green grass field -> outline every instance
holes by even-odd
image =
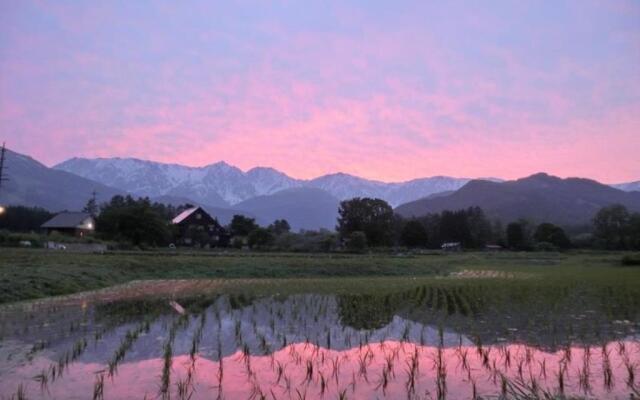
[[[58,251],[15,249],[2,248],[0,252],[0,303],[4,303],[103,288],[136,280],[165,279],[208,279],[261,278],[265,284],[264,278],[274,278],[287,290],[303,287],[314,290],[331,291],[356,286],[362,289],[381,290],[411,282],[408,278],[423,281],[437,279],[440,285],[449,280],[484,280],[491,279],[560,281],[593,284],[630,284],[640,286],[640,268],[621,266],[623,254],[611,252],[559,253],[471,253],[416,255],[391,255],[383,254],[361,255],[339,254],[238,253],[181,253],[147,252],[102,254],[87,254]],[[305,279],[291,285],[279,278],[326,278],[321,282]],[[368,279],[335,279],[348,277]]]

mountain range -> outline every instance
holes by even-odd
[[[563,179],[541,174],[513,181],[503,181],[494,178],[474,180],[441,176],[417,179],[405,182],[385,183],[342,173],[331,174],[308,180],[296,179],[272,168],[257,167],[245,172],[234,166],[221,162],[198,168],[126,158],[102,158],[96,159],[74,158],[50,168],[27,156],[7,150],[5,177],[9,179],[0,186],[0,204],[18,204],[42,207],[52,211],[81,209],[95,190],[99,202],[106,201],[116,194],[127,194],[150,197],[154,201],[177,205],[188,203],[201,205],[224,224],[228,223],[234,214],[242,214],[254,218],[261,224],[265,225],[281,218],[287,219],[294,230],[327,228],[332,229],[335,225],[339,201],[355,197],[372,197],[384,199],[396,208],[396,212],[405,216],[416,216],[448,209],[458,209],[476,205],[482,207],[489,216],[501,219],[506,222],[523,217],[537,221],[547,221],[562,224],[579,224],[589,220],[601,206],[619,202],[634,210],[640,209],[640,192],[632,192],[640,188],[639,182],[607,186],[591,180],[575,178]]]
[[[499,219],[505,223],[523,218],[536,222],[551,222],[565,226],[572,226],[588,224],[600,208],[616,203],[621,204],[633,211],[640,211],[640,192],[627,192],[602,184],[590,179],[576,178],[563,179],[543,173],[539,173],[528,177],[512,181],[494,182],[483,180],[473,180],[455,192],[444,196],[434,196],[407,203],[396,208],[396,212],[405,217],[420,216],[445,210],[455,210],[475,206],[481,207],[489,217]]]
[[[403,182],[388,183],[366,179],[343,173],[330,174],[309,180],[296,179],[272,168],[256,167],[245,172],[224,162],[220,162],[202,167],[190,167],[174,164],[167,164],[130,158],[100,158],[96,159],[72,158],[53,167],[55,169],[69,172],[136,195],[153,197],[166,196],[187,196],[202,204],[218,207],[229,207],[258,196],[270,195],[285,189],[300,188],[311,188],[324,190],[339,200],[349,199],[355,197],[369,197],[380,198],[395,206],[440,192],[457,190],[471,179],[439,176],[424,178]]]

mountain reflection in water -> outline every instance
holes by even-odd
[[[608,301],[582,301],[581,308],[573,304],[572,314],[563,314],[564,306],[556,301],[553,311],[524,308],[518,302],[489,304],[480,301],[464,310],[469,299],[453,289],[453,295],[422,286],[399,294],[382,296],[346,295],[299,295],[253,298],[241,295],[207,296],[177,299],[188,313],[179,316],[165,299],[116,301],[79,305],[43,304],[2,309],[0,351],[0,392],[5,399],[24,394],[26,398],[129,399],[156,398],[294,399],[337,398],[362,399],[386,398],[467,399],[475,397],[487,398],[562,395],[602,399],[627,399],[638,394],[640,355],[637,309],[622,310],[622,316],[608,311]],[[532,299],[520,299],[535,308]]]

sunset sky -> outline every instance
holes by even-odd
[[[283,1],[56,1],[0,0],[0,138],[12,149],[51,165],[71,157],[131,157],[200,166],[223,160],[238,167],[271,166],[300,179],[340,171],[388,182],[435,175],[515,178],[542,171],[562,176],[586,176],[610,183],[640,179],[640,1],[413,1]]]

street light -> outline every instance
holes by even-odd
[[[4,214],[6,210],[5,207],[0,205],[0,215]]]

